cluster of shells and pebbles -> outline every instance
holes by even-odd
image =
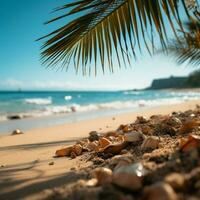
[[[133,123],[120,125],[117,130],[103,133],[92,131],[87,138],[80,140],[76,144],[59,149],[55,153],[56,158],[66,156],[73,159],[79,156],[87,158],[86,161],[92,161],[92,165],[85,169],[79,169],[76,173],[85,174],[84,178],[72,184],[63,197],[70,200],[102,199],[137,200],[141,199],[152,200],[195,200],[200,199],[200,107],[198,106],[193,110],[188,110],[184,112],[174,112],[168,115],[154,115],[147,119],[140,115]]]

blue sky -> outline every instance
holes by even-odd
[[[65,4],[68,0],[1,0],[0,15],[0,86],[0,90],[14,90],[20,88],[27,90],[85,90],[122,89],[143,88],[149,86],[154,78],[167,77],[171,75],[179,76],[186,75],[195,69],[191,67],[179,66],[171,59],[162,55],[151,57],[148,55],[144,54],[139,57],[137,61],[132,61],[132,68],[128,69],[116,70],[114,74],[108,74],[104,75],[100,74],[96,77],[83,77],[80,75],[76,75],[72,66],[67,73],[64,71],[58,71],[48,70],[40,63],[40,50],[41,42],[35,42],[35,40],[58,27],[57,24],[48,26],[44,26],[43,23],[54,16],[56,15],[50,14],[51,10],[56,7]]]

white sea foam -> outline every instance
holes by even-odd
[[[0,121],[6,121],[7,120],[7,116],[5,115],[0,115]]]
[[[25,102],[28,104],[45,105],[47,105],[52,104],[52,100],[49,96],[49,98],[35,98],[25,99]]]
[[[179,97],[167,98],[148,100],[142,99],[138,100],[120,101],[116,101],[101,103],[97,103],[82,105],[78,104],[64,105],[47,105],[53,103],[52,102],[51,98],[43,99],[26,99],[26,103],[38,104],[42,105],[46,105],[42,110],[28,111],[30,112],[24,113],[19,113],[19,115],[23,117],[20,118],[31,117],[49,116],[53,115],[76,112],[87,112],[101,110],[116,110],[131,109],[142,107],[151,107],[155,106],[164,105],[174,104],[186,101],[191,100],[199,99],[199,97],[191,95],[191,96],[186,94],[186,95]],[[6,120],[6,116],[0,116],[0,121]]]
[[[71,100],[72,98],[72,96],[66,96],[63,98],[67,101]]]
[[[67,113],[71,112],[71,108],[66,106],[48,106],[48,108],[47,106],[43,112],[45,115],[57,114],[61,113],[59,114],[63,113]]]
[[[135,95],[142,94],[144,92],[142,91],[125,91],[124,94],[127,95]]]

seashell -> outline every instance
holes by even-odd
[[[141,146],[142,151],[143,150],[150,149],[154,149],[158,148],[159,144],[159,138],[155,136],[151,136],[149,137],[144,140],[142,145]]]
[[[145,198],[143,199],[150,200],[154,200],[158,199],[167,200],[178,200],[178,197],[171,186],[169,184],[161,182],[159,182],[154,184],[150,186],[149,186],[144,189],[144,196]]]
[[[89,138],[88,138],[90,142],[96,141],[99,140],[100,135],[99,134],[98,132],[94,131],[93,131],[89,133]]]
[[[192,119],[193,120],[189,120],[184,123],[180,129],[180,133],[183,134],[191,132],[194,128],[198,127],[199,123],[199,121]]]
[[[180,147],[180,149],[184,152],[190,151],[190,150],[198,147],[199,145],[200,147],[200,136],[194,135],[189,135],[187,140],[181,140]]]
[[[163,120],[163,123],[165,123],[169,125],[177,127],[175,126],[181,126],[182,124],[181,120],[179,118],[172,116],[168,116],[167,118]]]
[[[173,189],[180,189],[184,187],[185,182],[185,178],[182,174],[178,173],[174,173],[176,172],[172,173],[166,176],[164,180],[164,181],[170,185]]]
[[[70,155],[72,151],[73,146],[68,146],[68,147],[60,149],[55,152],[55,155],[58,157],[70,156]]]
[[[103,137],[99,139],[99,147],[101,148],[105,148],[107,146],[111,144],[111,142],[109,140],[104,137]]]
[[[73,146],[72,151],[73,152],[78,156],[82,154],[82,150],[83,150],[82,146],[79,144],[77,144]]]
[[[91,179],[87,181],[86,181],[85,185],[89,187],[93,187],[97,185],[98,181],[96,178],[93,178]]]
[[[104,167],[105,168],[96,168],[94,171],[94,175],[97,180],[97,184],[99,185],[103,185],[109,183],[113,182],[112,181],[112,170],[109,169]]]
[[[141,132],[133,131],[124,135],[124,140],[128,142],[135,142],[142,141],[145,137]]]
[[[124,142],[124,135],[119,135],[116,139],[117,142]]]
[[[109,163],[111,165],[116,165],[121,162],[123,162],[127,164],[133,163],[132,162],[132,160],[127,156],[121,155],[117,155],[113,157],[112,157]]]
[[[122,166],[116,169],[115,170],[113,173],[113,177],[112,181],[114,184],[127,189],[133,190],[137,190],[141,188],[142,186],[142,180],[143,176],[147,173],[147,171],[143,166],[141,163],[137,163],[130,165],[126,166]]]
[[[123,148],[124,149],[128,144],[128,142],[125,142],[117,144],[112,144],[108,146],[103,149],[100,149],[99,152],[103,152],[107,154],[108,153],[115,154],[119,154]]]
[[[130,156],[126,156],[122,155],[124,156],[120,155],[115,155],[117,156],[112,157],[109,163],[109,165],[114,166],[115,166],[114,170],[115,170],[120,167],[130,165],[132,162],[132,158],[131,160]]]
[[[24,134],[21,130],[17,129],[13,131],[12,134],[13,135],[17,135]]]
[[[83,187],[93,187],[97,185],[97,179],[95,178],[93,178],[89,180],[82,180],[82,179],[77,181],[77,185]]]
[[[86,147],[89,151],[93,151],[97,149],[98,148],[98,144],[95,142],[91,142],[87,144]]]

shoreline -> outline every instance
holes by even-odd
[[[113,130],[117,128],[120,124],[126,124],[132,122],[138,116],[150,117],[151,115],[158,114],[164,114],[162,115],[168,114],[174,111],[178,112],[179,111],[184,111],[188,109],[193,109],[196,105],[200,104],[200,100],[192,100],[176,104],[165,105],[152,107],[141,107],[140,111],[130,112],[132,111],[119,114],[111,114],[107,116],[96,117],[91,119],[87,119],[79,121],[72,122],[55,125],[51,125],[47,127],[43,127],[27,130],[24,134],[15,136],[12,136],[11,133],[6,132],[1,135],[0,134],[0,139],[6,137],[29,137],[40,134],[42,132],[44,136],[47,136],[47,132],[51,135],[57,136],[60,137],[61,135],[66,137],[71,138],[70,133],[66,135],[67,132],[74,132],[73,135],[75,138],[87,136],[87,134],[91,131],[95,130],[100,132],[104,132],[109,130]],[[80,132],[79,128],[81,127],[83,128]],[[79,127],[75,126],[79,124]]]
[[[195,102],[198,104],[200,101],[200,99],[196,100],[186,100],[182,102],[170,103],[167,105],[165,104],[148,106],[144,106],[133,108],[115,109],[95,110],[87,112],[82,112],[66,113],[48,116],[33,117],[20,119],[10,120],[0,121],[0,137],[4,135],[8,135],[12,133],[13,130],[18,129],[22,130],[24,132],[29,132],[30,130],[51,128],[51,127],[55,126],[59,126],[76,123],[93,120],[97,120],[103,118],[108,118],[116,116],[129,115],[134,115],[138,113],[152,112],[151,110],[162,108],[165,108],[166,106],[175,107],[176,109],[176,105],[179,105],[186,104],[189,102]]]
[[[189,101],[180,104],[150,108],[133,113],[129,113],[100,118],[67,124],[53,126],[49,127],[30,130],[24,134],[18,135],[4,135],[0,136],[0,173],[1,177],[0,182],[0,199],[44,199],[45,193],[51,191],[56,187],[58,187],[73,179],[73,169],[75,168],[82,169],[92,164],[90,161],[84,162],[80,156],[75,159],[66,158],[66,157],[57,159],[53,158],[56,150],[68,145],[76,143],[77,140],[81,138],[87,137],[89,132],[96,131],[101,133],[111,131],[117,129],[121,124],[125,124],[133,122],[137,116],[141,116],[150,117],[151,115],[162,114],[164,115],[169,114],[174,111],[183,111],[195,108],[197,104],[200,104],[200,100],[195,101]],[[53,166],[49,164],[53,162]]]

